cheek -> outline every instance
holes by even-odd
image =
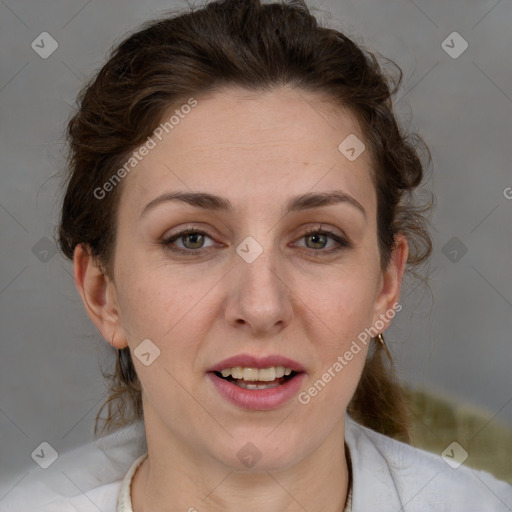
[[[160,349],[162,360],[168,359],[176,369],[182,360],[189,361],[197,350],[198,341],[204,335],[210,322],[209,313],[214,310],[211,303],[214,298],[211,290],[216,281],[211,275],[207,278],[193,278],[192,273],[188,277],[186,272],[172,269],[168,266],[161,266],[153,268],[132,266],[135,270],[129,273],[124,273],[120,283],[118,300],[121,312],[121,322],[130,346],[134,350],[142,340],[149,339]],[[173,357],[180,352],[185,352],[179,358]]]
[[[375,283],[377,278],[369,267],[353,265],[335,269],[331,268],[319,279],[305,281],[301,287],[302,291],[300,295],[302,300],[311,310],[311,321],[304,326],[317,326],[325,331],[321,337],[313,336],[312,339],[324,340],[328,344],[334,343],[336,348],[340,348],[340,344],[349,341],[370,325],[374,308],[376,293]]]

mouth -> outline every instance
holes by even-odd
[[[279,356],[271,356],[264,358],[258,358],[246,355],[241,355],[226,360],[209,369],[207,374],[215,389],[220,396],[232,404],[245,409],[260,410],[268,410],[277,408],[290,401],[292,397],[298,393],[302,382],[306,375],[304,368],[298,362]]]
[[[293,379],[300,373],[288,368],[277,366],[279,367],[260,368],[249,368],[235,367],[213,372],[218,377],[234,385],[244,389],[253,390],[258,390],[269,389],[283,385]]]

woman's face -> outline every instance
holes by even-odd
[[[124,179],[118,214],[113,279],[105,296],[115,315],[101,325],[102,334],[119,348],[128,344],[142,385],[146,426],[164,432],[192,454],[242,469],[248,457],[259,457],[258,468],[284,468],[314,452],[336,429],[343,429],[344,413],[360,378],[369,344],[358,342],[360,349],[355,355],[354,340],[389,312],[397,298],[407,249],[403,241],[394,252],[388,272],[381,272],[377,240],[376,193],[371,181],[369,153],[364,149],[360,156],[339,144],[353,134],[362,142],[365,137],[348,111],[328,105],[315,95],[285,87],[264,94],[229,88],[197,99],[197,104],[160,140]],[[165,194],[187,194],[188,200],[165,200]],[[284,372],[280,367],[293,369],[294,373],[271,382]],[[323,195],[337,193],[329,200]],[[185,229],[193,234],[179,235]]]

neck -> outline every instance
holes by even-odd
[[[162,423],[145,420],[149,457],[140,465],[132,480],[131,495],[133,512],[161,512],[181,510],[191,512],[227,512],[243,510],[248,512],[265,510],[269,512],[338,512],[344,509],[348,492],[349,476],[344,439],[344,420],[339,422],[319,447],[296,463],[289,466],[259,471],[244,471],[230,467],[204,454],[204,450],[192,450],[168,431],[160,431]]]

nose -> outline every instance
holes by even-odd
[[[255,260],[250,263],[241,258],[236,267],[231,274],[230,283],[230,289],[225,312],[226,321],[233,327],[246,329],[249,336],[260,337],[267,335],[274,335],[290,324],[293,314],[292,299],[292,291],[289,284],[280,259],[269,249],[263,251]]]

